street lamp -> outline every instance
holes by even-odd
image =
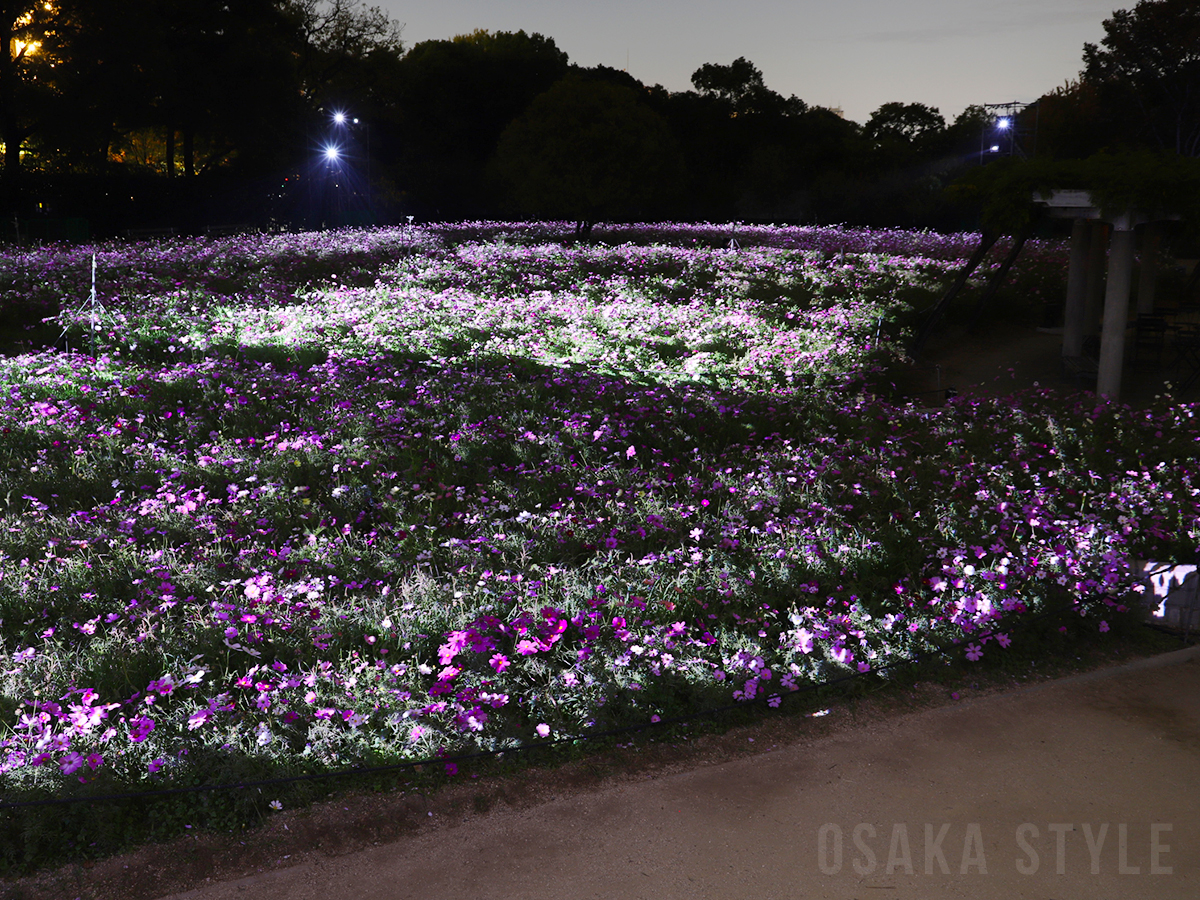
[[[361,128],[365,141],[365,154],[362,150],[362,145],[358,143],[358,149],[352,155],[356,158],[365,158],[366,190],[366,204],[368,213],[373,216],[373,208],[371,174],[371,162],[370,129],[369,123],[362,121],[357,117],[350,117],[343,111],[335,111],[332,116],[333,123],[340,129],[345,130],[351,139],[357,141],[354,135],[354,128]]]

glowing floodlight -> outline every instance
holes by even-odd
[[[997,127],[1001,130],[1006,130],[1010,127],[1011,123],[1011,119],[1007,117],[1001,117],[997,123]]]
[[[342,112],[336,112],[333,116],[334,122],[339,125],[343,125],[346,120],[346,115]]]
[[[339,149],[335,146],[329,146],[324,150],[324,155],[327,160],[331,162],[337,161],[340,155]]]
[[[989,148],[990,152],[999,152],[1000,148],[999,145],[993,145]]]

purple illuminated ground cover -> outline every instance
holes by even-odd
[[[82,780],[137,787],[179,784],[216,752],[263,759],[289,773],[518,745],[541,737],[579,735],[732,701],[767,699],[852,672],[885,679],[888,665],[939,649],[971,662],[1020,649],[1023,623],[1055,611],[1055,628],[1083,635],[1107,631],[1136,605],[1134,558],[1195,556],[1198,507],[1195,407],[1166,399],[1147,411],[1041,389],[996,400],[964,396],[938,408],[878,392],[918,313],[972,251],[979,236],[853,229],[663,225],[597,229],[598,241],[573,242],[567,225],[472,223],[441,226],[10,250],[0,260],[0,296],[7,321],[50,319],[66,345],[0,359],[0,783],[6,792],[65,790]],[[1013,276],[1018,291],[1052,295],[1064,281],[1065,247],[1035,240]],[[96,304],[90,303],[92,254],[97,263]]]

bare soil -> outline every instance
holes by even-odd
[[[968,332],[962,327],[948,327],[932,337],[917,360],[901,376],[905,382],[903,392],[931,397],[929,405],[937,405],[941,391],[950,386],[960,395],[968,393],[988,397],[1001,397],[1032,388],[1052,389],[1065,394],[1094,390],[1095,386],[1068,374],[1062,362],[1062,332],[1001,320]],[[1168,347],[1157,359],[1146,356],[1138,360],[1128,347],[1119,400],[1134,407],[1147,407],[1157,395],[1174,392],[1168,386],[1173,382],[1178,384],[1187,373],[1172,365],[1175,356]],[[1186,398],[1175,394],[1181,400],[1197,400],[1193,389]]]

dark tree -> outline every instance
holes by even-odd
[[[364,93],[375,91],[381,79],[380,67],[389,67],[403,55],[402,25],[392,19],[384,9],[367,5],[359,0],[277,0],[282,11],[291,20],[301,39],[298,46],[297,67],[304,95],[312,107],[327,106],[338,103],[362,103]]]
[[[681,157],[665,120],[646,105],[634,90],[604,81],[573,77],[563,80],[533,101],[528,110],[506,129],[498,146],[495,168],[520,210],[538,217],[567,218],[577,222],[580,233],[588,233],[593,223],[602,219],[627,219],[652,215],[679,183]]]
[[[11,179],[20,171],[22,154],[26,141],[38,132],[42,119],[42,112],[55,95],[55,67],[63,61],[64,49],[76,30],[74,3],[67,2],[46,2],[42,0],[0,0],[0,87],[0,139],[4,144],[5,173]]]
[[[149,52],[156,91],[152,104],[154,121],[166,136],[166,172],[175,174],[177,153],[187,178],[214,166],[231,163],[271,162],[287,142],[295,139],[295,126],[302,110],[295,60],[303,39],[276,0],[243,0],[237,4],[218,0],[189,0],[185,3],[149,3],[154,34]]]
[[[890,102],[884,104],[873,113],[864,128],[864,134],[870,140],[880,144],[890,144],[901,143],[909,145],[935,137],[945,130],[946,124],[938,109],[918,103],[903,104],[898,102]]]
[[[1194,0],[1142,0],[1131,10],[1118,10],[1104,23],[1105,35],[1100,44],[1084,44],[1084,81],[1096,86],[1117,133],[1123,123],[1134,127],[1148,144],[1186,156],[1200,155],[1200,5]]]
[[[1067,83],[1039,98],[1037,105],[1037,155],[1065,159],[1081,159],[1092,155],[1099,148],[1114,143],[1097,85],[1087,81],[1076,80]]]
[[[450,39],[417,43],[401,60],[388,99],[397,112],[393,140],[399,149],[397,166],[420,211],[433,216],[450,217],[486,214],[491,204],[484,172],[504,128],[527,108],[531,101],[568,73],[568,56],[556,47],[553,40],[538,34],[478,31]]]
[[[702,94],[714,96],[736,106],[742,100],[765,88],[762,72],[748,60],[740,56],[733,63],[726,65],[707,63],[699,67],[691,76],[692,85]]]
[[[728,65],[707,63],[698,68],[691,76],[691,82],[700,94],[728,105],[734,115],[760,114],[789,115],[801,115],[807,110],[806,105],[794,95],[786,99],[766,87],[762,72],[747,59],[740,57]]]

